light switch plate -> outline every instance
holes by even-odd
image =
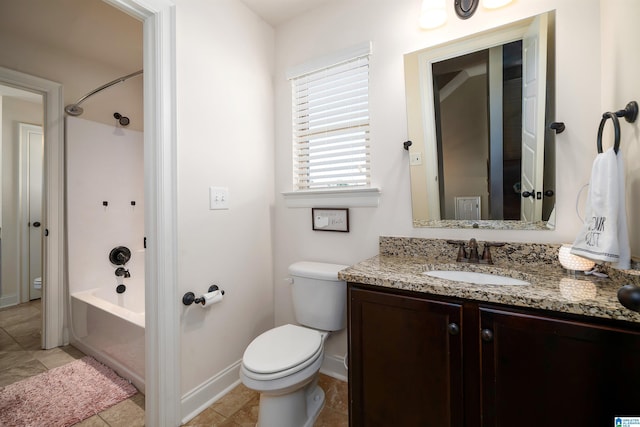
[[[229,191],[227,187],[210,187],[210,210],[224,210],[229,209]]]

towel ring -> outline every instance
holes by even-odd
[[[597,147],[598,153],[603,153],[602,144],[602,135],[605,124],[609,117],[613,121],[614,129],[614,151],[617,155],[619,149],[620,141],[620,128],[619,121],[615,113],[609,112],[604,113],[599,126],[597,138]]]

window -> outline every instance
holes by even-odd
[[[329,61],[331,65],[318,66],[317,64],[301,66],[302,72],[290,77],[292,86],[294,183],[296,190],[322,190],[370,186],[369,131],[369,108],[368,99],[370,42],[360,46],[333,58]]]

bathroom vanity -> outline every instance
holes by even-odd
[[[494,253],[495,266],[455,264],[456,250],[441,240],[381,238],[381,254],[340,272],[340,277],[348,282],[349,323],[349,413],[351,426],[572,426],[614,426],[614,416],[640,416],[640,315],[621,306],[616,297],[617,288],[638,276],[613,273],[611,280],[568,276],[556,261],[557,245],[508,245]],[[531,282],[525,286],[499,285],[477,285],[424,276],[424,270],[457,269],[510,275]]]

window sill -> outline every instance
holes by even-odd
[[[379,188],[359,188],[357,189],[323,190],[293,191],[281,193],[284,197],[286,206],[290,208],[321,207],[378,207],[381,192]]]

